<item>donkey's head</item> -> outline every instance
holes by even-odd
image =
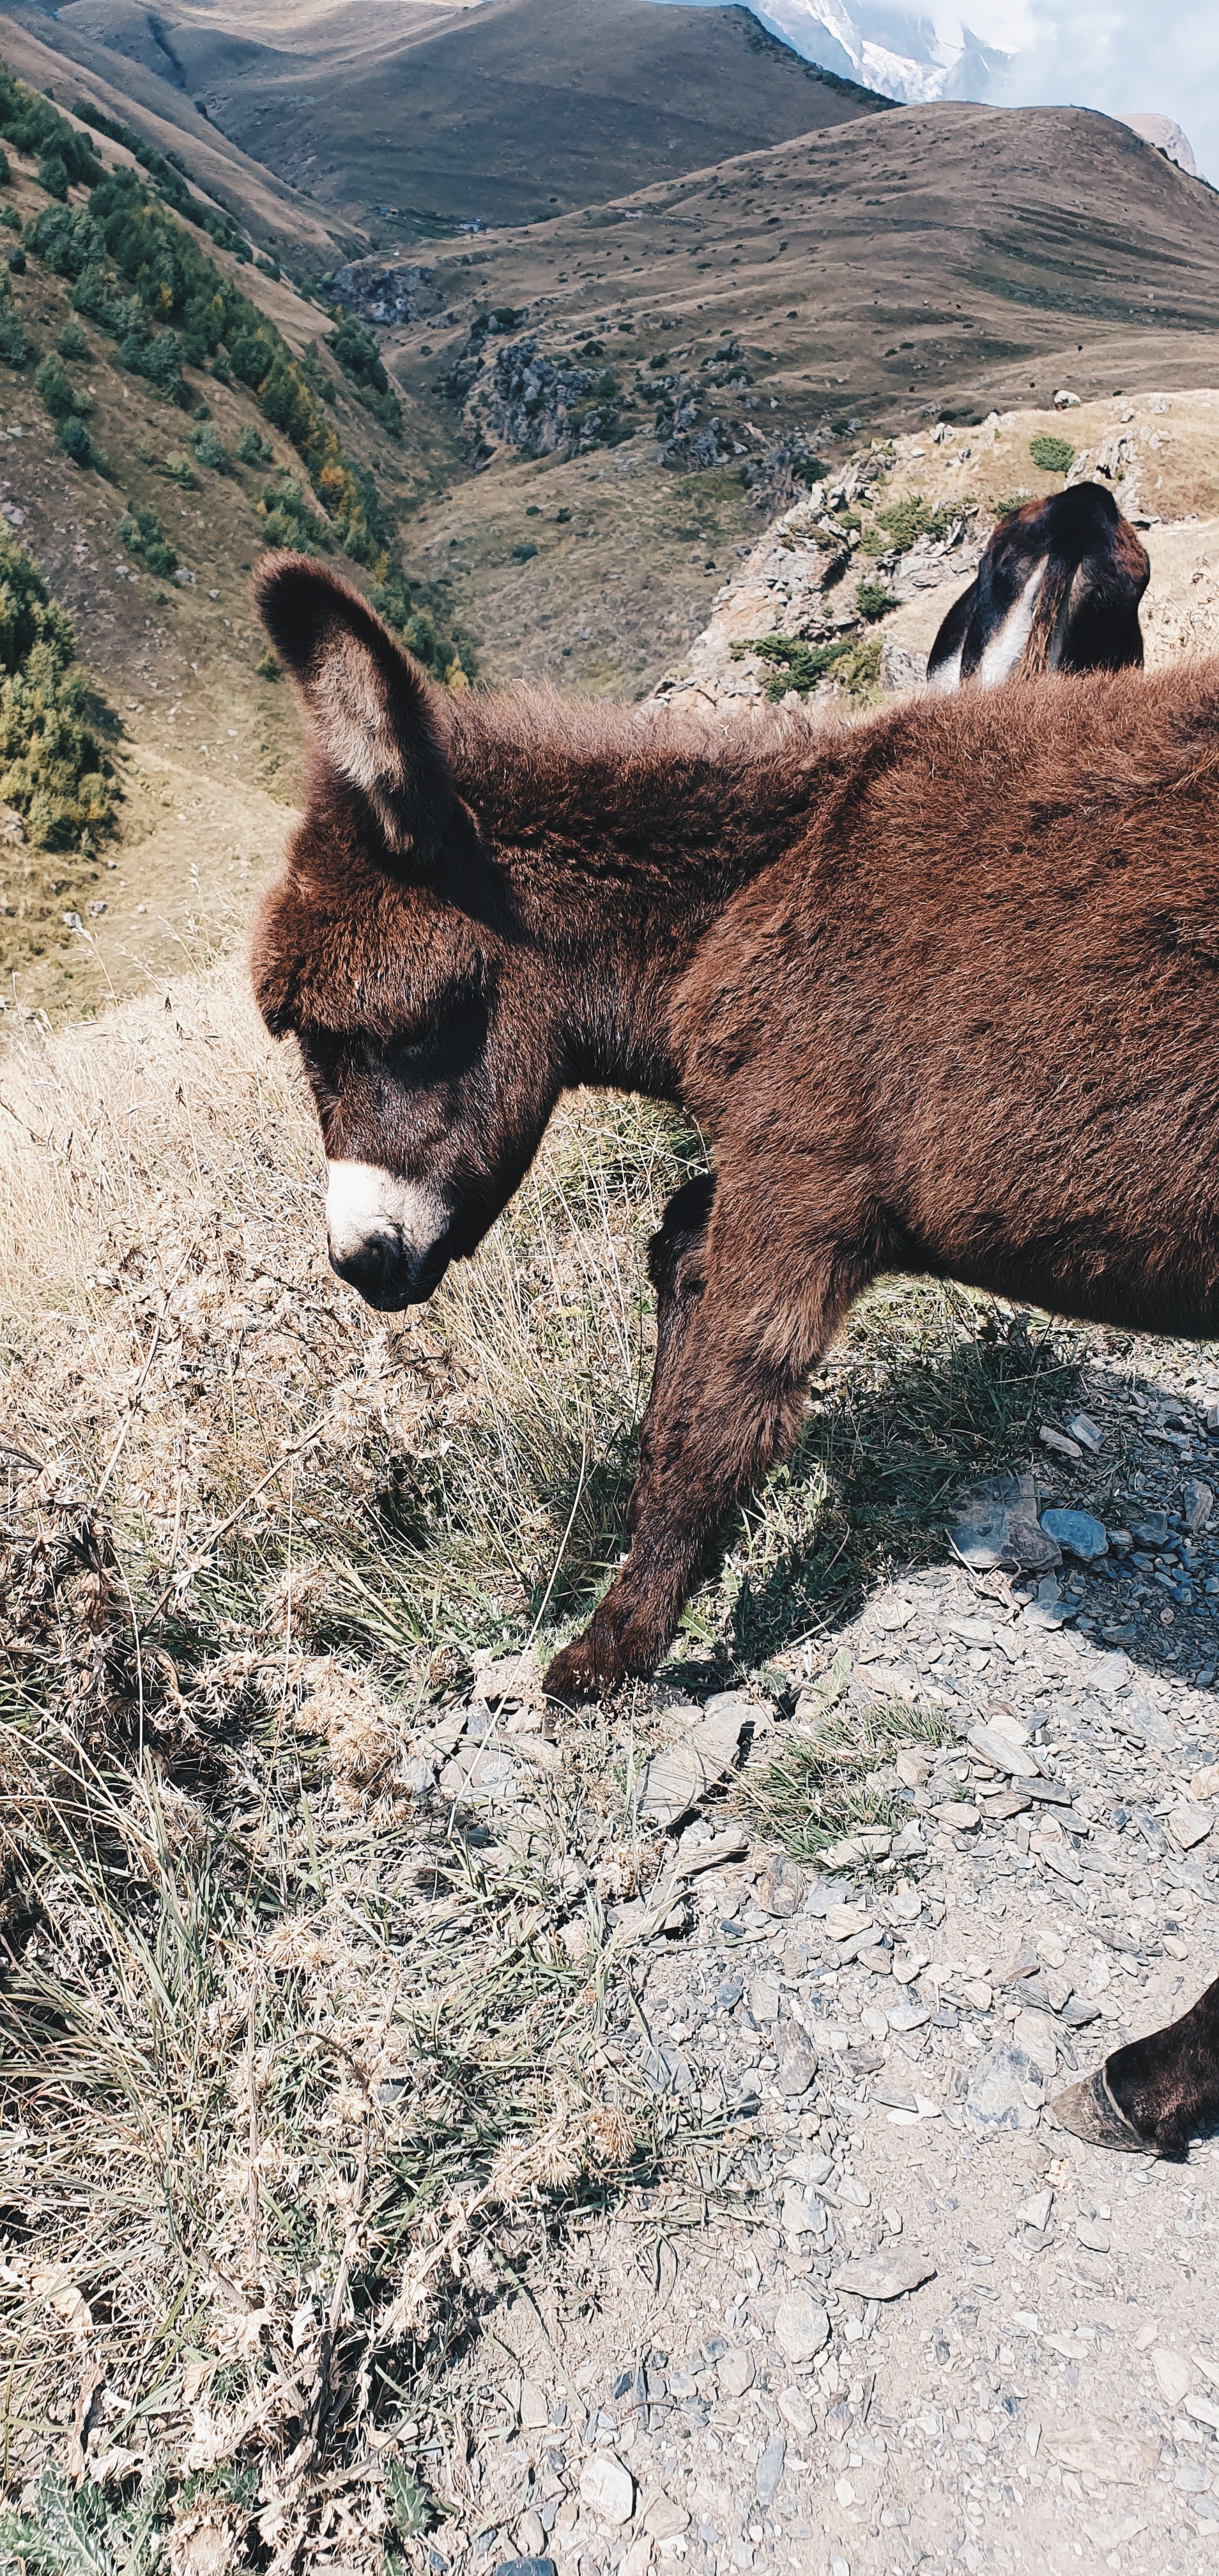
[[[273,1035],[294,1033],[314,1092],[328,1164],[327,1225],[332,1266],[374,1306],[393,1310],[428,1297],[452,1259],[473,1251],[527,1170],[562,1082],[550,1015],[527,973],[508,883],[453,779],[447,706],[356,592],[302,556],[269,557],[257,576],[258,607],[277,653],[297,684],[311,722],[313,755],[305,814],[282,874],[263,901],[254,936],[255,997]]]

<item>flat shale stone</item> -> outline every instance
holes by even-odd
[[[1082,1562],[1089,1563],[1104,1557],[1108,1552],[1108,1538],[1104,1524],[1091,1515],[1078,1510],[1054,1508],[1042,1513],[1041,1527],[1063,1550]]]
[[[786,2446],[783,2436],[776,2434],[767,2442],[758,2458],[755,2475],[755,2490],[758,2502],[764,2509],[771,2504],[783,2477],[786,2460]]]
[[[1043,2089],[1043,2071],[1025,2051],[1011,2044],[1001,2044],[975,2065],[966,2099],[971,2120],[981,2129],[1027,2133],[1038,2125],[1039,2111],[1025,2099],[1030,2090],[1040,2096]]]
[[[706,1720],[691,1730],[688,1737],[665,1747],[648,1762],[643,1778],[639,1812],[644,1819],[667,1829],[718,1787],[735,1762],[743,1720],[739,1701],[735,1710]]]
[[[844,2266],[831,2276],[831,2288],[870,2300],[888,2301],[911,2293],[935,2276],[935,2265],[922,2256],[904,2252],[899,2256],[884,2255],[863,2256]]]
[[[1061,1550],[1038,1522],[1035,1486],[1031,1472],[1020,1475],[1003,1474],[985,1479],[967,1495],[956,1524],[948,1531],[950,1542],[964,1562],[978,1571],[1002,1568],[1040,1572],[1061,1563]]]
[[[610,2451],[595,2451],[586,2459],[581,2470],[579,2488],[581,2500],[600,2520],[619,2527],[629,2520],[634,2510],[635,2496],[634,2478],[622,2462]]]
[[[787,2362],[795,2364],[811,2359],[829,2341],[830,2325],[827,2310],[802,2287],[787,2293],[780,2301],[774,2320],[774,2336],[780,2350]]]

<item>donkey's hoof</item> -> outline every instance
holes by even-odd
[[[573,1707],[599,1698],[618,1676],[608,1676],[604,1669],[604,1656],[597,1653],[590,1634],[586,1632],[560,1651],[552,1661],[543,1678],[543,1689],[548,1698]]]
[[[1103,2066],[1091,2077],[1083,2080],[1054,2098],[1050,2106],[1060,2125],[1086,2142],[1111,2149],[1146,2152],[1148,2144],[1120,2110],[1110,2090]]]

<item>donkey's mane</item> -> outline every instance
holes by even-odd
[[[700,842],[735,810],[774,817],[806,799],[811,775],[859,739],[857,728],[814,722],[805,711],[750,710],[725,721],[568,698],[557,691],[518,688],[462,696],[447,709],[447,750],[459,785],[472,802],[493,816],[498,833],[527,840],[580,834],[594,815],[609,834]]]
[[[566,698],[556,692],[521,688],[462,697],[445,710],[447,747],[460,790],[486,816],[500,839],[523,847],[587,843],[593,830],[607,843],[692,860],[718,846],[732,875],[784,846],[792,818],[806,815],[814,829],[879,772],[909,763],[933,776],[985,767],[1018,806],[1087,800],[1112,807],[1194,784],[1219,761],[1219,660],[1208,657],[1153,675],[1136,670],[1021,680],[993,692],[924,697],[879,711],[864,722],[819,722],[807,711],[756,709],[716,721]],[[921,791],[912,791],[911,827],[922,827]]]

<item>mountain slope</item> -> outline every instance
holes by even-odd
[[[168,207],[122,146],[60,118],[0,68],[0,218],[11,264],[0,265],[0,515],[71,619],[80,656],[120,726],[106,735],[123,789],[116,842],[46,827],[1,742],[0,837],[0,1000],[80,1008],[227,941],[283,834],[278,797],[295,786],[297,716],[249,612],[249,572],[263,546],[303,543],[366,585],[436,672],[453,674],[454,649],[403,575],[395,510],[408,506],[419,471],[409,430],[395,437],[392,402],[366,373],[372,345],[349,335],[332,350],[318,309]]]
[[[757,532],[755,504],[791,497],[791,481],[863,434],[888,434],[948,410],[963,419],[1049,401],[1064,383],[1084,396],[1212,382],[1219,313],[1219,200],[1119,123],[1074,109],[1010,112],[943,103],[872,117],[642,191],[618,205],[439,252],[429,283],[439,314],[391,329],[382,344],[394,374],[450,441],[454,477],[473,461],[478,473],[422,508],[415,525],[420,558],[444,579],[493,676],[553,677],[629,693],[647,686],[702,621],[731,549]]]
[[[263,249],[272,251],[306,278],[316,278],[333,265],[336,254],[348,256],[363,245],[346,225],[321,213],[263,165],[251,159],[200,114],[191,99],[162,78],[35,7],[20,6],[0,14],[0,56],[24,80],[69,111],[84,96],[117,120],[131,123],[154,149],[179,156],[196,185],[233,213]]]
[[[695,12],[631,0],[486,0],[478,8],[380,0],[339,0],[307,12],[256,0],[170,0],[154,14],[127,0],[71,0],[45,24],[47,45],[87,39],[108,49],[114,81],[176,77],[184,96],[202,100],[216,127],[320,204],[361,220],[389,202],[418,230],[446,230],[459,222],[522,223],[586,204],[812,129],[845,122],[881,103],[824,75],[765,32],[744,8]]]

